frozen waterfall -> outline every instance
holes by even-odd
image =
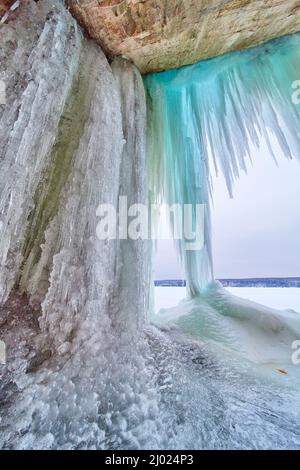
[[[299,315],[294,312],[277,312],[230,297],[214,281],[211,255],[209,209],[211,193],[209,156],[226,177],[229,192],[240,170],[245,170],[249,140],[259,144],[260,133],[268,140],[270,131],[274,132],[287,158],[297,157],[299,137],[299,108],[291,102],[292,82],[299,78],[300,36],[296,35],[258,48],[204,62],[179,70],[146,77],[144,82],[136,67],[123,57],[109,63],[99,46],[85,37],[61,0],[23,1],[15,19],[0,28],[0,79],[6,83],[6,106],[0,105],[0,339],[6,342],[7,365],[0,365],[0,449],[188,449],[299,448],[299,381],[293,371],[286,367],[291,341],[300,337]],[[119,195],[127,195],[129,204],[157,201],[206,204],[205,244],[202,251],[188,253],[178,244],[188,279],[190,298],[174,309],[151,318],[156,325],[148,321],[151,271],[151,243],[147,240],[99,240],[96,236],[97,208],[100,203],[118,205]],[[277,368],[285,366],[289,376],[279,375]],[[146,113],[148,117],[148,157],[146,150]],[[258,347],[253,353],[253,337]]]
[[[188,283],[188,288],[192,296],[199,294],[213,278],[213,269],[211,255],[210,217],[209,213],[210,197],[213,191],[210,181],[210,159],[217,171],[223,173],[230,195],[235,180],[241,171],[247,171],[247,160],[251,159],[249,141],[258,146],[262,137],[266,140],[271,154],[276,162],[270,138],[273,133],[286,158],[300,158],[300,105],[293,103],[293,84],[300,78],[300,35],[296,34],[255,48],[219,57],[176,70],[146,76],[145,81],[149,98],[149,109],[150,145],[149,154],[152,196],[154,201],[164,201],[170,204],[206,204],[205,243],[203,249],[196,254],[185,251],[182,243],[178,242],[178,249],[182,259]]]
[[[197,337],[204,337],[257,363],[269,365],[275,369],[283,365],[295,372],[295,368],[291,364],[291,345],[300,335],[300,315],[295,312],[280,312],[232,297],[217,283],[213,282],[213,267],[211,251],[210,206],[213,193],[211,182],[211,171],[223,172],[230,195],[235,180],[241,171],[247,171],[247,164],[251,160],[250,143],[259,146],[262,138],[267,142],[270,154],[276,163],[277,155],[273,153],[271,136],[277,140],[284,156],[289,159],[295,158],[300,159],[300,106],[297,93],[300,74],[300,35],[296,34],[255,48],[227,55],[180,69],[147,76],[145,82],[148,93],[149,113],[149,154],[152,200],[171,204],[205,204],[204,247],[197,251],[185,251],[185,239],[175,241],[186,275],[189,300],[175,308],[153,317],[155,323],[161,325],[177,325],[182,330]]]

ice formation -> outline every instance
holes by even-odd
[[[151,165],[153,199],[171,204],[176,203],[206,203],[205,246],[197,255],[185,251],[181,242],[178,247],[185,268],[189,292],[194,296],[200,293],[207,283],[213,279],[210,239],[210,221],[209,210],[211,189],[209,161],[211,156],[216,170],[223,173],[230,195],[235,180],[241,171],[246,171],[248,161],[251,157],[249,146],[250,141],[259,146],[262,137],[268,144],[270,152],[276,162],[269,136],[274,135],[287,158],[299,158],[300,142],[299,120],[300,106],[295,104],[292,99],[294,90],[292,86],[300,78],[300,36],[296,34],[259,47],[223,56],[180,69],[147,76],[145,81],[149,96],[150,150],[149,160]]]
[[[144,318],[148,302],[149,256],[148,241],[100,241],[96,236],[97,208],[102,202],[116,205],[120,194],[126,195],[130,202],[147,204],[148,191],[145,152],[146,111],[143,81],[135,67],[126,60],[118,59],[111,66],[98,46],[84,38],[79,27],[60,1],[43,2],[41,6],[30,0],[23,7],[15,22],[1,28],[1,78],[6,84],[7,104],[1,108],[1,140],[0,211],[1,215],[0,278],[1,300],[14,324],[17,312],[28,311],[26,296],[20,298],[14,287],[28,295],[41,329],[15,328],[13,335],[7,330],[8,365],[1,369],[1,447],[28,448],[93,448],[126,446],[137,447],[145,438],[156,435],[160,421],[153,418],[156,413],[156,390],[151,384],[151,378],[155,372],[148,364],[146,335],[137,336],[137,328]],[[18,401],[13,418],[6,398],[11,395]],[[146,434],[139,432],[138,424],[145,426]]]
[[[169,448],[299,448],[299,399],[292,381],[286,381],[272,368],[264,370],[240,358],[227,351],[219,337],[221,321],[212,319],[225,305],[218,292],[204,293],[204,288],[213,277],[208,232],[204,252],[186,259],[190,290],[198,302],[196,315],[217,322],[216,336],[205,334],[216,343],[190,339],[190,331],[177,323],[187,335],[177,330],[161,331],[145,322],[149,298],[151,245],[144,241],[101,241],[96,238],[97,208],[101,202],[117,204],[120,195],[125,194],[131,202],[148,203],[146,152],[146,102],[142,78],[134,66],[124,59],[117,59],[110,65],[99,47],[87,40],[60,0],[30,1],[21,4],[18,18],[0,28],[1,79],[6,83],[7,106],[0,106],[1,169],[0,180],[0,285],[1,327],[7,346],[7,366],[0,366],[0,447],[20,449]],[[188,69],[146,78],[153,114],[153,127],[157,132],[151,142],[158,142],[157,155],[152,155],[151,185],[157,197],[178,202],[209,201],[209,172],[204,142],[211,142],[230,184],[244,160],[246,137],[256,139],[263,112],[266,123],[276,129],[280,141],[289,157],[286,140],[292,143],[291,154],[297,149],[297,109],[288,104],[281,115],[288,128],[280,133],[273,106],[279,106],[289,93],[274,85],[279,78],[287,86],[284,75],[288,66],[289,80],[296,77],[299,36],[263,48],[197,65]],[[248,319],[255,312],[257,330],[261,312],[237,307],[238,314]],[[292,318],[284,327],[284,340],[289,340],[297,326]],[[230,96],[249,91],[249,102],[237,104]],[[279,61],[273,75],[267,70]],[[185,86],[192,71],[192,85]],[[232,316],[232,301],[226,312]]]
[[[291,366],[290,348],[293,341],[300,336],[300,315],[295,312],[277,312],[231,296],[217,283],[213,283],[213,266],[211,253],[210,206],[213,189],[210,182],[211,165],[224,175],[230,195],[235,180],[241,171],[247,171],[247,164],[251,158],[250,143],[259,146],[262,139],[266,140],[271,155],[275,161],[277,156],[273,152],[271,134],[276,138],[284,156],[290,159],[300,157],[300,108],[294,95],[300,74],[300,35],[296,34],[256,48],[202,62],[185,68],[147,76],[145,81],[148,92],[150,113],[150,154],[152,199],[169,203],[206,204],[205,243],[202,250],[189,252],[184,249],[184,239],[176,242],[186,275],[190,300],[171,310],[153,318],[156,323],[177,325],[187,333],[217,342],[256,363]]]
[[[143,318],[146,302],[146,282],[148,271],[142,260],[147,260],[147,242],[113,241],[99,241],[96,236],[97,208],[102,202],[117,205],[119,195],[127,195],[130,202],[147,203],[147,192],[145,158],[145,103],[143,82],[135,67],[120,58],[111,67],[99,47],[85,39],[76,23],[59,2],[40,11],[30,1],[14,30],[6,25],[1,30],[2,53],[4,57],[2,79],[7,85],[7,105],[1,109],[1,139],[0,212],[1,216],[0,281],[1,302],[5,301],[13,287],[17,285],[30,296],[31,304],[42,313],[40,324],[56,346],[65,351],[82,319],[109,310],[114,311],[114,322],[126,321],[128,325],[137,325],[137,318]],[[131,265],[130,277],[126,269],[126,279],[130,278],[124,299],[120,299],[122,311],[113,303],[114,293],[122,291],[124,265]],[[26,14],[37,21],[35,27],[25,31],[22,26]],[[135,320],[124,319],[125,311]],[[125,305],[130,303],[130,313]],[[133,297],[129,291],[131,284]]]

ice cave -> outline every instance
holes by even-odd
[[[113,2],[46,0],[42,2],[27,0],[16,2],[0,1],[0,82],[6,86],[0,105],[0,339],[5,348],[5,358],[0,365],[0,449],[76,449],[300,449],[300,366],[292,361],[293,347],[300,339],[300,311],[275,309],[231,295],[214,277],[211,240],[212,171],[217,170],[225,179],[229,194],[252,156],[250,149],[265,140],[271,158],[278,159],[272,142],[279,146],[284,159],[300,160],[300,13],[291,0],[263,6],[260,1],[240,2],[212,0],[212,8],[201,12],[205,22],[184,24],[183,10],[161,0]],[[175,307],[155,312],[153,305],[153,260],[155,248],[152,239],[98,239],[97,231],[99,203],[118,207],[120,196],[127,196],[128,204],[200,204],[205,206],[204,242],[201,250],[187,251],[182,240],[174,241],[186,280],[186,298]],[[164,11],[164,20],[151,21],[151,17]],[[184,11],[193,2],[179,2]]]

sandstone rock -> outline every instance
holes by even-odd
[[[95,38],[109,57],[125,55],[133,61],[143,73],[166,70],[197,62],[198,60],[219,55],[231,51],[256,45],[265,41],[300,30],[300,0],[79,0],[66,0],[72,12],[91,37]]]
[[[15,10],[19,9],[20,4],[20,0],[0,0],[0,24],[2,24],[8,20],[9,19],[13,18]]]
[[[14,0],[0,0],[0,14],[1,16],[3,12],[4,14],[10,7],[14,2]]]

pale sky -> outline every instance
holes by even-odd
[[[214,180],[214,196],[215,206],[212,212],[213,220],[213,247],[215,274],[217,278],[248,277],[295,277],[300,276],[300,162],[296,160],[288,160],[278,152],[278,168],[269,154],[266,147],[262,145],[260,151],[253,150],[253,166],[249,165],[248,174],[243,174],[235,184],[233,200],[227,196],[225,185],[220,177]]]
[[[268,152],[266,146],[262,143],[260,151],[253,149],[253,166],[249,164],[248,175],[242,174],[234,187],[234,198],[230,200],[222,176],[214,179],[214,206],[212,210],[213,234],[213,249],[215,278],[279,277],[295,277],[300,276],[300,165],[299,161],[286,159],[275,146],[279,167],[277,167]],[[161,279],[182,278],[182,274],[171,242],[163,241],[159,242],[158,253],[155,263],[155,279]]]

